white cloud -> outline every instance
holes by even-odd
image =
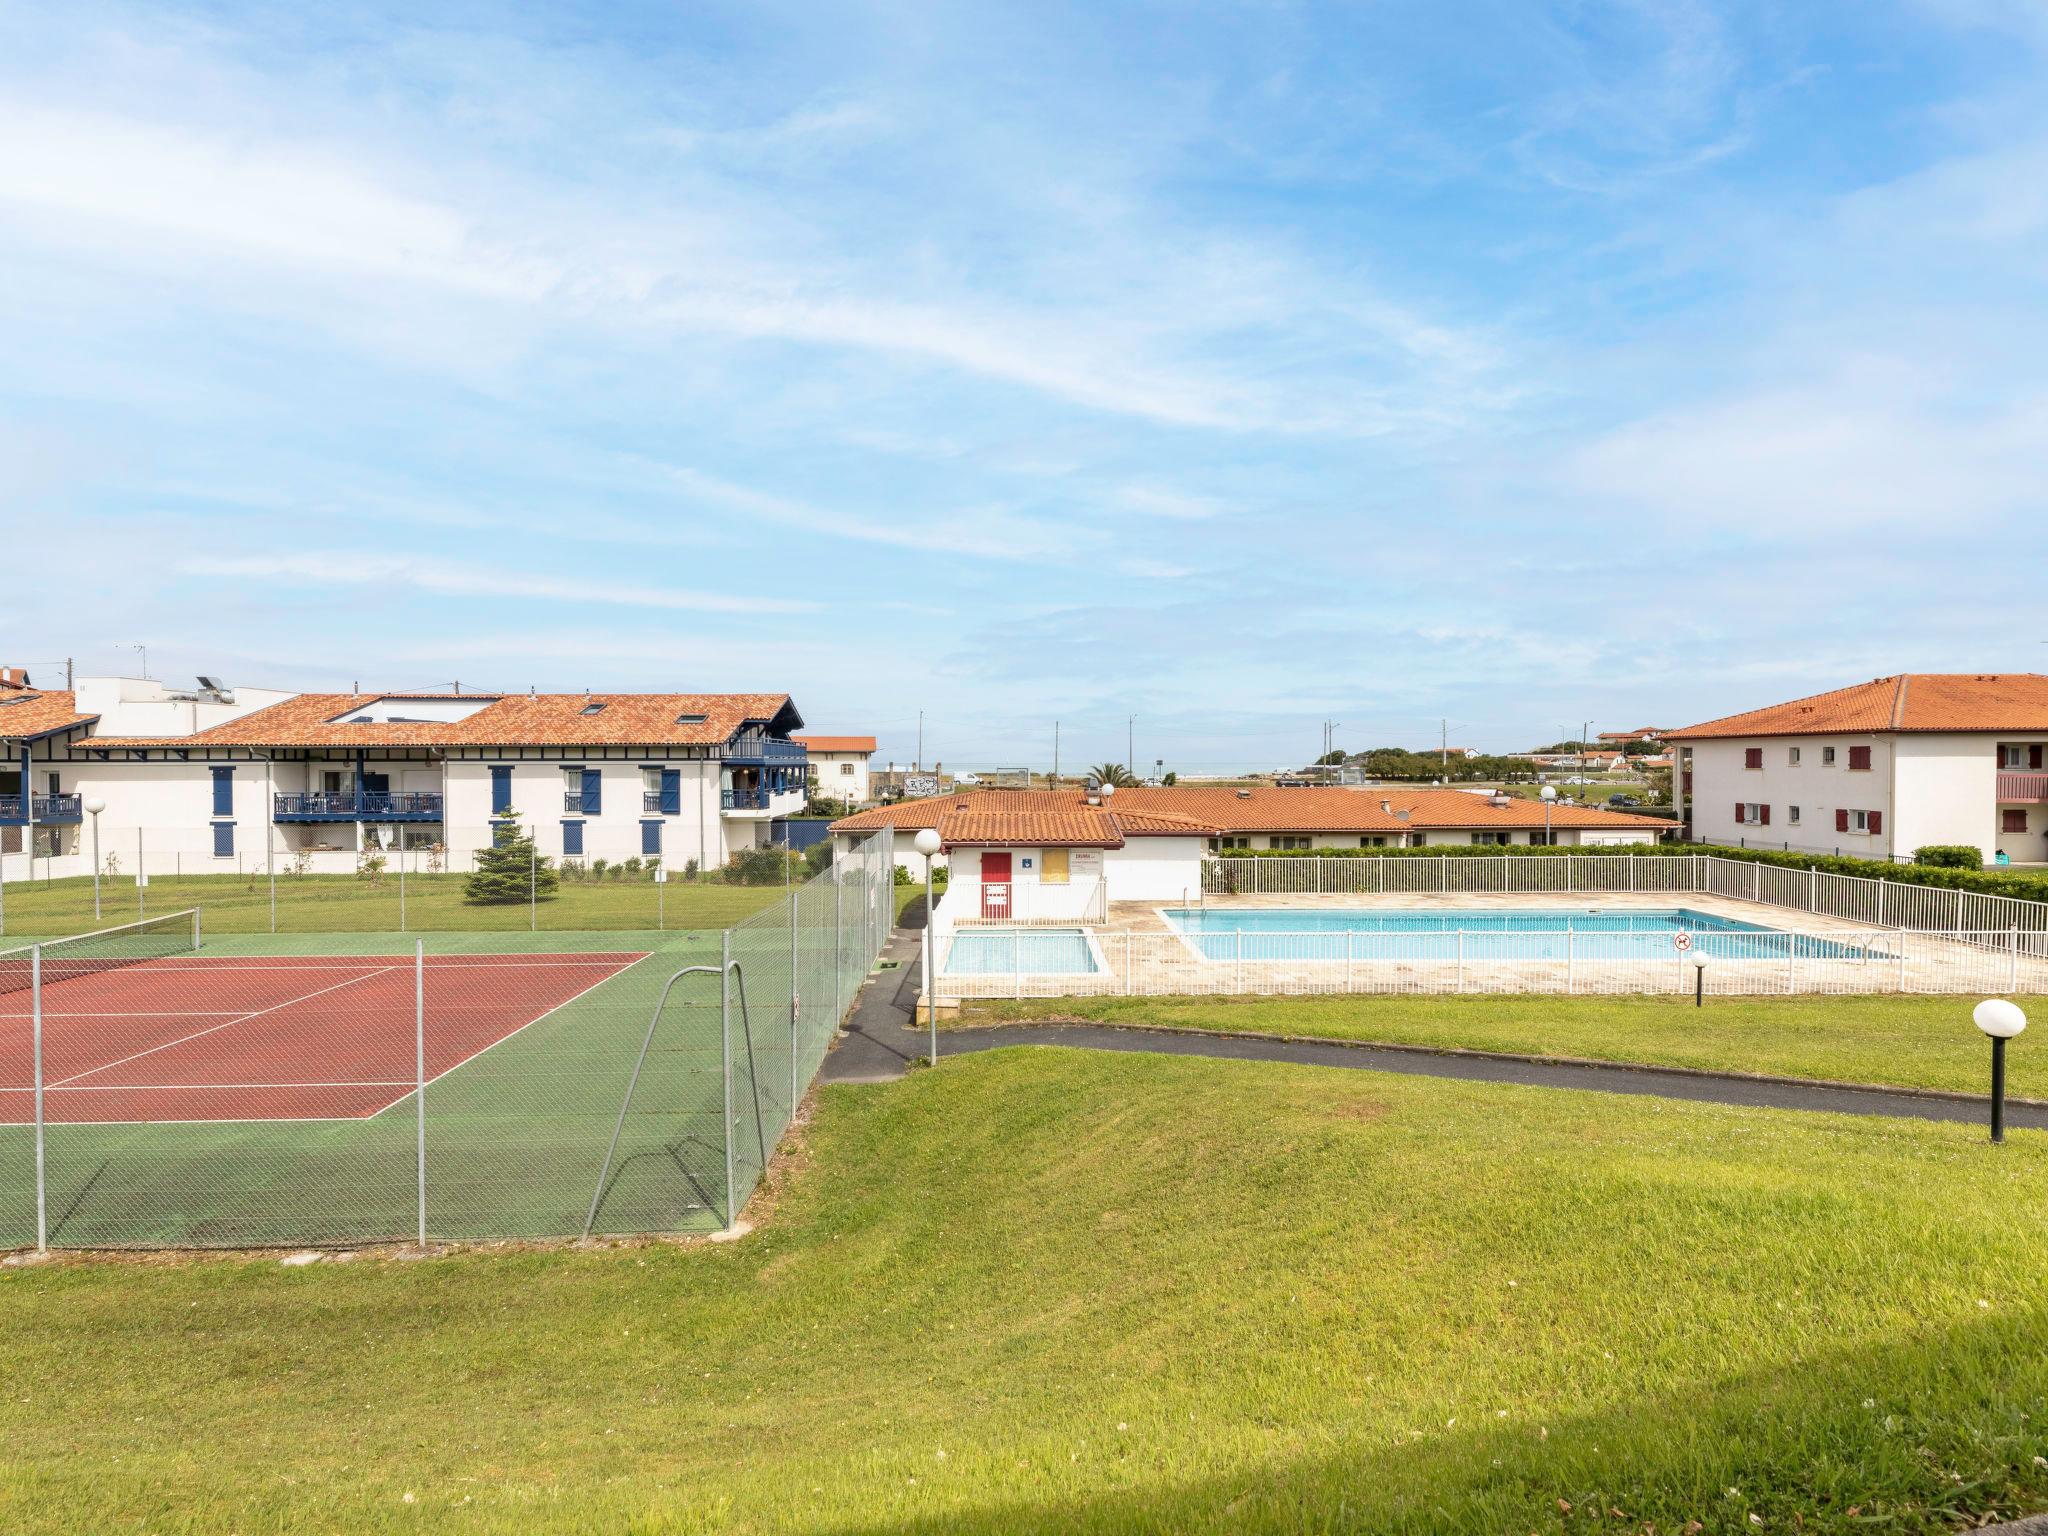
[[[1130,485],[1119,490],[1117,499],[1128,510],[1146,515],[1175,520],[1205,520],[1216,516],[1225,510],[1223,503],[1212,498],[1147,485]]]
[[[452,596],[502,597],[733,614],[783,614],[816,610],[817,603],[559,578],[460,565],[428,559],[369,556],[350,551],[310,551],[295,554],[240,557],[195,557],[178,562],[177,569],[185,574],[279,581],[299,585],[417,589]]]

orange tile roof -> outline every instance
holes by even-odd
[[[1686,740],[1815,734],[1857,734],[1883,732],[2048,731],[2048,675],[2020,674],[1899,674],[1694,725],[1667,733],[1667,740]]]
[[[74,692],[66,690],[10,689],[0,693],[0,740],[20,741],[39,738],[60,731],[88,724],[99,717],[78,712]]]
[[[891,825],[900,830],[937,829],[948,846],[1042,846],[1121,847],[1129,837],[1168,836],[1219,836],[1220,828],[1208,822],[1173,813],[1116,804],[1107,807],[1088,803],[1083,790],[981,790],[903,802],[855,814],[832,824],[835,831],[864,832]]]
[[[1398,833],[1416,830],[1541,828],[1545,820],[1541,802],[1513,797],[1497,807],[1490,796],[1451,789],[1385,789],[1179,787],[1132,787],[1116,792],[1107,811],[1124,835],[1217,835],[1249,832]],[[901,831],[937,827],[950,844],[956,841],[953,817],[964,811],[995,812],[1006,807],[1021,815],[1031,806],[1090,808],[1082,791],[989,791],[906,801],[863,812],[832,823],[834,832],[866,832],[891,824]],[[1668,820],[1561,803],[1551,806],[1552,828],[1605,829],[1670,828]]]
[[[792,738],[803,743],[809,751],[821,753],[864,753],[871,754],[877,750],[877,739],[872,736],[837,736],[807,733],[797,733]]]
[[[189,736],[165,738],[93,738],[94,746],[125,747],[214,746],[297,747],[467,746],[490,747],[553,746],[662,746],[722,744],[746,724],[783,718],[802,724],[787,694],[574,694],[475,696],[482,707],[459,721],[346,724],[339,719],[385,698],[397,701],[429,697],[418,693],[388,694],[303,694]],[[702,715],[702,722],[679,723],[687,715]],[[605,706],[594,715],[583,712],[593,703]]]

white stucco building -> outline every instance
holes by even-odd
[[[874,736],[830,735],[819,733],[800,733],[794,739],[802,743],[807,753],[810,787],[814,793],[855,805],[865,804],[871,799],[870,764],[877,745]]]
[[[293,693],[209,685],[183,690],[148,679],[83,679],[74,690],[35,690],[17,676],[0,684],[0,853],[78,860],[88,873],[90,805],[103,802],[97,828],[102,859],[120,872],[231,869],[278,863],[309,871],[353,870],[364,854],[404,848],[460,868],[510,822],[531,830],[542,854],[567,859],[657,858],[671,867],[715,867],[737,851],[769,842],[769,823],[805,805],[805,752],[790,733],[803,722],[786,694]],[[5,861],[7,878],[27,875],[24,859]]]
[[[2038,674],[1901,674],[1668,732],[1676,755],[1673,792],[1695,841],[1885,859],[1906,859],[1922,845],[1965,845],[2018,864],[2048,862],[2048,678]]]

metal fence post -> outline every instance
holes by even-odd
[[[1465,990],[1465,931],[1460,927],[1457,931],[1457,957],[1456,990],[1461,993]]]
[[[1888,882],[1885,877],[1877,877],[1876,910],[1875,922],[1878,927],[1884,926],[1885,920],[1886,895]]]
[[[427,1195],[425,1089],[426,1085],[425,1060],[424,941],[416,941],[415,968],[415,1038],[417,1231],[419,1247],[427,1247]]]
[[[2008,992],[2018,992],[2019,956],[2019,929],[2014,925],[2009,928],[2010,955]]]
[[[730,1031],[731,931],[726,929],[721,935],[721,1017],[721,1047],[723,1094],[723,1139],[724,1143],[726,1226],[729,1231],[736,1224],[734,1152],[733,1137],[732,1053]]]
[[[538,860],[536,827],[530,835],[530,849],[529,898],[530,931],[537,931],[537,864]]]
[[[405,850],[401,833],[400,846],[397,850],[399,891],[399,932],[404,933],[407,929],[407,904]]]
[[[849,1000],[846,996],[843,973],[844,949],[843,895],[844,871],[840,868],[835,854],[832,870],[834,896],[834,927],[833,932],[834,954],[834,1018],[835,1028],[844,1015]]]
[[[31,947],[31,1001],[34,1104],[34,1146],[36,1213],[36,1246],[38,1254],[48,1252],[46,1174],[41,945]]]
[[[1574,931],[1568,917],[1566,930],[1567,950],[1567,995],[1575,993],[1575,952]]]
[[[788,918],[790,930],[789,1007],[789,1116],[793,1124],[798,1100],[798,1064],[800,1008],[798,927],[799,895],[793,890],[788,900]],[[785,860],[785,879],[790,877],[787,854]]]

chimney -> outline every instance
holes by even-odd
[[[1383,799],[1380,803],[1382,812],[1391,815],[1393,809],[1389,800]]]

